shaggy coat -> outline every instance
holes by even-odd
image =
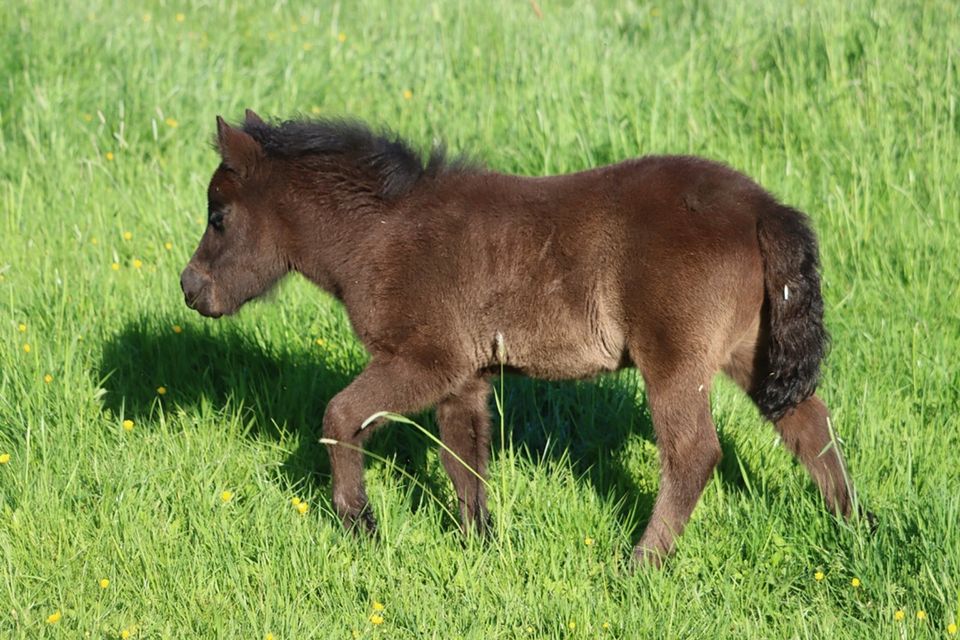
[[[363,486],[362,446],[379,422],[366,420],[378,412],[410,413],[436,406],[444,465],[455,486],[465,530],[487,527],[485,478],[490,438],[487,377],[502,368],[545,379],[587,378],[602,372],[635,366],[644,378],[661,460],[661,484],[650,521],[633,555],[638,561],[658,564],[673,548],[722,452],[708,406],[713,377],[722,370],[745,390],[811,474],[831,510],[848,515],[852,498],[840,454],[830,434],[827,409],[814,394],[826,344],[816,242],[805,215],[780,203],[745,175],[706,159],[674,156],[645,157],[569,175],[532,178],[500,174],[434,153],[425,161],[404,142],[349,121],[296,121],[269,125],[250,111],[239,129],[218,118],[218,146],[222,160],[209,185],[209,225],[181,280],[187,304],[208,317],[229,314],[294,270],[340,299],[371,358],[368,367],[328,404],[322,423],[333,475],[333,505],[347,527],[372,532],[376,526]]]

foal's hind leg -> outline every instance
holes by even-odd
[[[347,528],[352,530],[359,526],[371,533],[376,530],[376,522],[369,508],[363,480],[362,446],[377,425],[361,426],[366,419],[380,411],[407,413],[419,411],[435,403],[461,385],[463,378],[455,373],[456,369],[438,369],[435,364],[428,367],[415,360],[397,357],[384,360],[374,359],[368,366],[349,386],[334,397],[327,406],[323,420],[324,441],[328,448],[331,466],[333,490],[333,506]]]
[[[852,490],[838,443],[832,439],[828,422],[830,413],[819,397],[813,395],[789,411],[773,424],[785,445],[806,468],[820,490],[828,509],[845,517],[850,517],[852,502]],[[742,348],[733,354],[730,363],[724,367],[725,372],[749,394],[758,382],[754,348]]]
[[[465,534],[474,528],[480,533],[485,533],[490,522],[486,504],[485,481],[490,442],[490,419],[487,401],[491,386],[480,377],[470,380],[454,393],[439,403],[436,411],[442,443],[440,458],[453,483],[459,502],[463,529]]]
[[[852,502],[851,489],[845,469],[839,444],[832,439],[828,423],[829,413],[823,402],[815,394],[803,402],[776,422],[775,426],[787,448],[803,463],[821,491],[828,509],[845,517],[850,517]]]
[[[665,556],[673,550],[676,538],[683,530],[713,470],[721,456],[721,448],[709,410],[709,380],[697,375],[676,375],[664,380],[648,380],[648,395],[660,458],[661,470],[660,486],[651,518],[641,539],[634,551],[634,560],[659,566]]]

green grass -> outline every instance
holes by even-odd
[[[11,456],[0,468],[0,638],[115,638],[126,628],[137,638],[614,638],[941,638],[960,620],[960,131],[960,14],[954,2],[708,1],[601,3],[541,0],[542,20],[525,1],[296,3],[170,2],[18,2],[0,6],[0,452]],[[657,487],[657,458],[640,381],[631,371],[590,383],[545,384],[507,377],[489,481],[496,533],[490,541],[463,540],[449,514],[454,498],[429,437],[409,425],[395,425],[374,437],[366,475],[383,534],[377,543],[344,535],[330,509],[328,463],[317,438],[324,404],[362,368],[366,357],[338,304],[294,277],[269,300],[215,323],[184,308],[177,279],[203,229],[206,181],[218,161],[210,146],[216,113],[236,120],[249,105],[265,116],[353,115],[391,127],[425,148],[437,138],[498,170],[528,174],[565,172],[647,153],[694,153],[726,161],[811,215],[822,241],[827,319],[834,341],[822,386],[862,499],[880,518],[876,535],[825,514],[814,488],[745,399],[728,383],[718,383],[711,402],[726,455],[664,571],[630,574],[625,561],[645,522]],[[382,626],[369,622],[374,600],[385,604]],[[310,505],[303,516],[289,502],[296,495]]]

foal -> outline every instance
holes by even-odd
[[[439,454],[457,492],[464,530],[485,528],[488,518],[484,482],[490,442],[487,377],[502,367],[546,379],[586,378],[601,372],[636,366],[645,380],[661,462],[660,488],[650,520],[633,557],[657,565],[671,552],[722,452],[708,407],[712,379],[721,369],[742,387],[815,480],[830,510],[848,517],[853,499],[840,453],[831,438],[826,407],[814,393],[826,345],[816,240],[803,213],[781,204],[747,177],[719,164],[692,157],[646,157],[570,175],[532,178],[504,175],[445,158],[437,150],[425,161],[402,140],[378,135],[359,123],[339,120],[266,123],[250,110],[239,129],[217,119],[217,144],[222,160],[209,185],[209,224],[180,281],[188,305],[207,317],[231,314],[294,270],[343,301],[354,329],[372,358],[366,369],[328,404],[322,421],[333,477],[333,505],[347,527],[374,532],[376,524],[364,490],[361,448],[378,423],[363,428],[367,418],[380,411],[412,413],[435,405],[444,450]]]

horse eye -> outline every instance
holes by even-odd
[[[223,225],[224,213],[218,210],[210,213],[208,222],[210,226],[211,226],[218,231],[223,231]]]

